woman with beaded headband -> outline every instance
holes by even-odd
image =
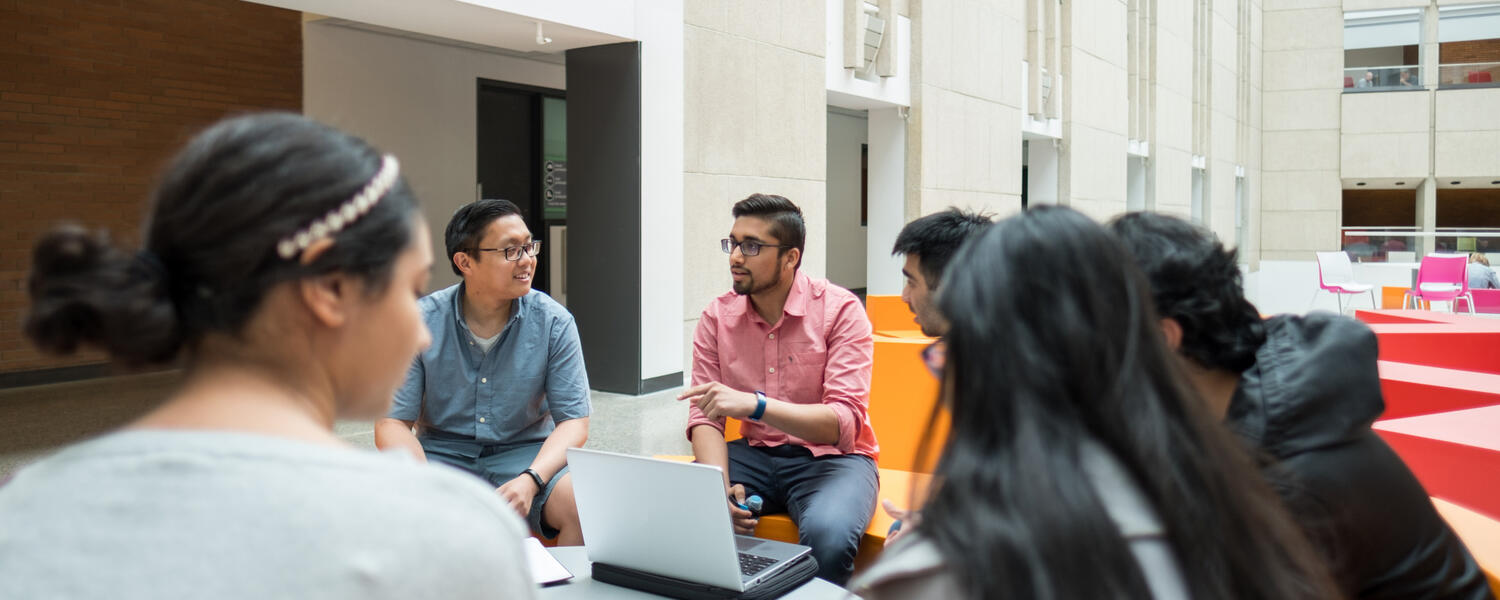
[[[128,366],[180,364],[182,383],[162,404],[118,431],[78,444],[24,469],[0,489],[0,597],[227,598],[408,598],[531,597],[533,593],[519,544],[525,529],[490,489],[462,474],[413,462],[398,453],[384,455],[354,450],[332,432],[336,419],[371,419],[383,415],[412,358],[430,339],[414,302],[425,290],[432,254],[428,229],[393,156],[380,154],[363,141],[297,115],[273,113],[230,118],[200,133],[170,164],[153,196],[140,252],[115,248],[105,234],[62,225],[35,245],[25,332],[38,347],[62,355],[92,345]]]

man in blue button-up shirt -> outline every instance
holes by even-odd
[[[535,531],[566,546],[583,542],[564,453],[568,447],[581,447],[587,438],[590,409],[589,388],[576,326],[570,313],[544,293],[530,289],[541,242],[534,241],[515,204],[502,200],[482,200],[459,209],[446,228],[445,240],[452,268],[464,281],[419,300],[433,343],[416,358],[387,418],[375,424],[375,438],[379,449],[404,448],[419,458],[447,463],[485,478]]]

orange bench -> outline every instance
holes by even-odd
[[[1496,596],[1500,598],[1500,522],[1483,514],[1435,497],[1431,499],[1439,513],[1461,539],[1485,574],[1491,589]]]
[[[900,296],[882,295],[868,295],[865,304],[868,317],[874,331],[879,332],[894,330],[917,330],[914,314]]]

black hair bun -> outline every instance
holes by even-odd
[[[132,367],[171,362],[182,345],[179,322],[168,289],[168,271],[152,258],[142,258],[113,246],[105,232],[94,233],[76,225],[63,225],[44,235],[34,247],[32,271],[27,284],[31,305],[24,324],[25,335],[44,351],[68,355],[83,345],[99,346],[116,360]]]

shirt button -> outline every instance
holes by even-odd
[[[482,378],[481,381],[481,383],[487,383],[487,378]]]
[[[774,333],[770,333],[768,337],[768,338],[773,340],[775,339],[775,335]]]
[[[480,417],[479,420],[480,423],[485,423],[486,421],[485,417]]]
[[[768,372],[773,374],[777,371],[776,370],[774,367],[770,367]]]

